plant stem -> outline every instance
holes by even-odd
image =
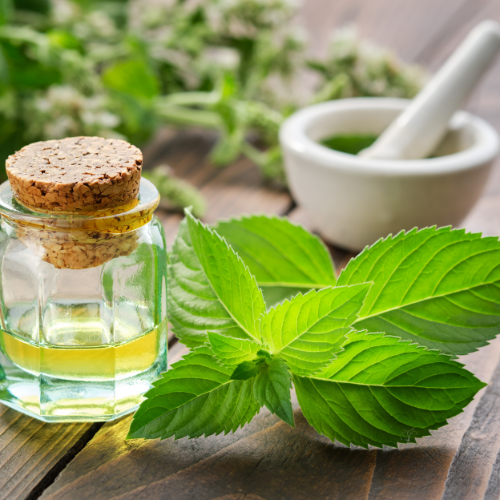
[[[241,150],[243,154],[258,166],[262,166],[265,162],[265,155],[251,144],[245,140],[241,145]]]
[[[221,120],[217,114],[210,111],[192,109],[182,106],[172,105],[161,100],[157,100],[155,107],[157,116],[164,119],[169,122],[179,125],[196,125],[207,128],[220,130],[222,126]]]
[[[168,95],[161,97],[162,102],[169,105],[182,105],[186,106],[197,105],[213,105],[218,101],[220,97],[218,93],[214,92],[180,92],[176,93],[172,93]]]

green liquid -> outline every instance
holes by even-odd
[[[344,135],[337,135],[320,140],[320,144],[330,149],[341,152],[353,155],[357,155],[362,150],[371,146],[379,136],[369,135],[346,134]]]

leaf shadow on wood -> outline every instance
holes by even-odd
[[[190,467],[169,477],[117,497],[121,500],[146,498],[209,499],[227,496],[237,498],[251,495],[268,499],[305,498],[367,498],[375,465],[376,450],[350,449],[342,445],[332,443],[329,439],[317,434],[298,410],[294,413],[296,425],[295,429],[282,422],[247,437]]]
[[[191,466],[217,453],[222,449],[235,443],[249,435],[274,425],[279,420],[267,410],[263,410],[250,424],[240,428],[237,432],[205,438],[191,439],[184,438],[176,441],[172,438],[161,441],[157,439],[148,441],[140,439],[125,441],[131,417],[127,417],[117,422],[106,424],[96,436],[45,492],[42,498],[74,500],[81,498],[91,498],[95,500],[105,500],[167,477]]]
[[[420,439],[418,444],[405,444],[398,448],[374,449],[348,448],[319,435],[307,422],[299,410],[295,412],[296,429],[292,428],[281,422],[265,430],[251,435],[186,469],[163,479],[115,498],[125,500],[154,498],[201,499],[226,498],[230,499],[263,498],[269,499],[350,498],[410,498],[418,490],[420,498],[439,498],[442,493],[448,468],[453,456],[455,447],[446,443],[451,437],[445,429],[435,431],[436,435]],[[452,424],[448,431],[455,433]]]

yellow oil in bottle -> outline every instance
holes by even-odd
[[[133,409],[144,399],[143,395],[150,385],[166,368],[166,320],[156,327],[143,330],[138,329],[138,311],[130,307],[115,324],[120,333],[114,336],[121,342],[102,344],[98,340],[109,339],[109,333],[95,314],[82,315],[82,308],[75,307],[72,315],[66,307],[67,316],[54,324],[50,332],[52,341],[58,340],[60,344],[36,345],[19,336],[0,329],[0,345],[5,371],[10,373],[9,384],[2,400],[7,403],[12,402],[16,408],[49,422],[101,420],[113,419]],[[86,308],[90,312],[96,312],[91,308]],[[64,339],[69,345],[63,344]]]
[[[122,379],[147,370],[155,361],[158,356],[160,347],[160,337],[157,327],[132,340],[119,344],[87,347],[73,346],[37,346],[29,343],[0,329],[0,345],[3,352],[14,364],[36,376],[42,374],[62,379],[85,380],[99,380]]]

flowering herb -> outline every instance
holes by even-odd
[[[30,142],[80,135],[96,135],[104,137],[123,137],[138,146],[147,141],[159,126],[166,123],[179,127],[200,126],[219,130],[219,138],[211,154],[212,162],[225,166],[243,153],[260,167],[265,176],[285,180],[277,134],[283,118],[312,98],[302,89],[294,89],[294,81],[308,69],[316,72],[319,79],[318,93],[311,99],[316,101],[360,95],[412,97],[423,82],[423,72],[417,68],[405,66],[391,53],[362,40],[351,30],[341,30],[333,36],[328,57],[323,60],[306,62],[304,37],[292,19],[296,12],[296,3],[289,0],[225,0],[152,2],[112,0],[46,0],[34,2],[2,0],[0,10],[0,161]]]
[[[196,437],[233,431],[249,422],[264,406],[290,425],[294,425],[290,393],[293,383],[301,409],[309,422],[319,433],[350,446],[394,446],[426,436],[462,411],[484,384],[453,358],[474,351],[495,337],[500,327],[500,243],[497,238],[486,238],[460,230],[428,228],[391,236],[374,244],[352,259],[336,281],[333,266],[326,249],[318,239],[284,219],[263,216],[247,217],[220,223],[212,229],[204,225],[187,212],[169,258],[169,319],[178,338],[192,350],[156,381],[133,418],[128,438]]]

